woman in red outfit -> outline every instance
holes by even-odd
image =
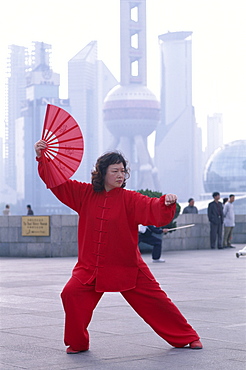
[[[138,224],[159,226],[167,224],[173,219],[175,213],[177,196],[172,194],[165,195],[160,198],[150,198],[139,193],[124,189],[129,173],[124,157],[119,152],[111,152],[103,155],[98,159],[92,175],[92,184],[69,180],[51,190],[60,201],[78,213],[79,217],[78,232],[78,261],[72,272],[72,276],[62,291],[61,296],[65,313],[65,329],[64,340],[68,354],[89,350],[89,334],[87,328],[92,317],[92,313],[104,292],[120,292],[137,313],[152,327],[154,331],[174,347],[183,347],[189,344],[192,349],[201,349],[202,345],[196,332],[187,322],[185,318],[162,290],[142,258],[138,246]],[[42,161],[42,151],[46,146],[45,141],[41,140],[35,144],[40,177],[46,182]]]

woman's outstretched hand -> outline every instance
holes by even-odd
[[[45,141],[44,140],[40,140],[36,142],[34,146],[34,148],[36,152],[37,157],[41,157],[42,151],[43,150],[45,149],[47,145]]]
[[[174,194],[166,194],[165,199],[165,205],[168,206],[174,203],[176,203],[177,199],[177,196]]]

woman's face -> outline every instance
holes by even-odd
[[[120,164],[113,164],[108,166],[107,171],[105,176],[104,185],[106,191],[109,191],[115,188],[120,188],[122,185],[125,179],[125,169],[122,163],[118,163]]]

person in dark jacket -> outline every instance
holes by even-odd
[[[193,200],[195,199],[191,198],[188,201],[188,206],[185,207],[183,211],[183,214],[197,214],[198,212],[198,210],[196,206],[194,206],[195,201]]]
[[[216,247],[216,240],[217,242],[218,249],[223,249],[222,242],[222,228],[224,216],[223,215],[223,207],[221,202],[219,202],[220,197],[220,193],[215,191],[212,195],[214,199],[214,201],[210,202],[208,206],[208,217],[210,224],[210,241],[211,249],[215,249]]]
[[[27,215],[34,215],[34,213],[31,207],[32,206],[28,204],[27,207]]]
[[[142,242],[149,244],[153,246],[152,255],[152,261],[155,262],[165,262],[165,260],[161,258],[162,244],[162,237],[163,233],[167,233],[169,229],[162,229],[162,228],[151,225],[150,225],[146,227],[146,231],[143,233],[139,232],[139,243]]]

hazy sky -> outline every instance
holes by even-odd
[[[198,124],[203,130],[204,140],[206,136],[206,128],[207,116],[216,113],[222,113],[224,124],[224,143],[246,138],[246,29],[244,5],[244,0],[227,1],[223,0],[146,0],[147,8],[147,76],[148,86],[159,98],[160,64],[160,55],[158,39],[158,35],[171,31],[192,31],[193,79],[193,103]],[[4,118],[4,83],[8,45],[13,44],[30,47],[32,41],[42,41],[52,45],[52,58],[54,71],[61,74],[60,98],[67,98],[67,62],[88,43],[92,40],[98,40],[98,58],[102,59],[119,81],[120,75],[120,26],[119,22],[120,0],[9,0],[4,3],[4,8],[1,12],[0,31],[0,97],[1,101],[0,118],[0,136],[3,136]]]

